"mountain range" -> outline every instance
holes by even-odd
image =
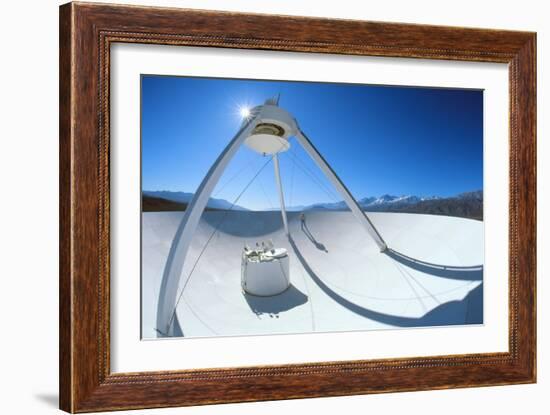
[[[419,213],[461,217],[483,220],[483,190],[458,194],[451,197],[421,197],[413,195],[398,196],[386,194],[379,197],[366,197],[358,199],[358,203],[364,211],[375,212],[388,212]],[[143,211],[158,211],[185,210],[193,195],[193,193],[164,191],[143,191]],[[329,203],[318,203],[310,205],[291,206],[287,207],[287,211],[344,211],[348,209],[344,201]],[[233,205],[224,199],[211,198],[206,206],[210,210],[227,210]],[[232,210],[249,210],[241,206],[235,205]]]
[[[191,200],[195,193],[184,192],[178,191],[162,191],[143,191],[141,195],[157,199],[161,199],[178,203],[186,206]],[[212,209],[219,210],[226,210],[232,208],[232,210],[238,210],[245,211],[250,210],[238,205],[232,206],[233,204],[224,199],[210,198],[207,207]],[[180,210],[179,208],[174,210]]]
[[[358,200],[358,203],[363,209],[368,210],[384,209],[390,206],[394,207],[411,205],[427,200],[436,200],[441,198],[435,196],[427,198],[422,198],[414,195],[398,196],[386,194],[379,197],[365,197]],[[330,203],[318,203],[305,207],[305,210],[318,210],[322,209],[337,210],[347,210],[347,206],[343,200],[338,202]],[[295,210],[292,206],[288,210]],[[304,210],[304,207],[300,207],[300,210]]]

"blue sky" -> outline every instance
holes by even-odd
[[[447,196],[483,188],[483,92],[476,90],[272,81],[239,80],[142,75],[142,190],[165,190],[194,192],[209,168],[237,131],[241,123],[240,107],[260,105],[268,98],[281,94],[280,105],[295,116],[301,127],[357,199],[384,194],[430,196]],[[341,200],[317,167],[293,137],[290,151],[279,156],[287,204],[292,206]],[[212,196],[232,202],[265,162],[269,160],[243,146],[229,166]],[[238,201],[238,205],[257,210],[276,207],[278,202],[272,165],[268,165]]]

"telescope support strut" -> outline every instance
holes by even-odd
[[[280,174],[280,167],[279,162],[278,155],[276,152],[273,156],[275,176],[278,188],[280,202],[281,212],[284,228],[285,233],[288,238],[289,235],[288,222],[286,212],[282,182]]]
[[[387,245],[373,224],[344,184],[307,137],[300,129],[296,135],[297,139],[302,146],[323,172],[342,196],[345,202],[359,222],[362,224],[378,246],[381,252],[386,251]]]
[[[157,308],[157,331],[166,336],[172,335],[173,321],[182,271],[191,242],[203,212],[215,187],[227,166],[248,135],[256,125],[256,119],[253,118],[238,132],[218,157],[205,176],[186,209],[183,217],[172,242],[165,267],[161,284]]]

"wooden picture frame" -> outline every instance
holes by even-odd
[[[69,412],[83,412],[328,396],[527,383],[536,381],[536,33],[342,20],[98,4],[70,3],[60,7],[60,408]],[[375,360],[293,364],[273,366],[135,373],[110,373],[110,319],[109,122],[109,94],[110,46],[116,42],[288,51],[505,63],[509,64],[510,146],[509,231],[509,352]]]

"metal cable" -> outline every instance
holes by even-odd
[[[304,162],[292,148],[291,150],[292,154],[299,163],[311,174],[314,179],[332,195],[334,200],[339,200],[338,197],[331,186],[328,186],[315,172],[315,171],[308,167],[305,161]]]
[[[215,227],[214,230],[203,247],[191,270],[187,279],[182,289],[174,308],[172,315],[170,319],[169,326],[171,326],[176,313],[177,308],[189,281],[207,247],[210,242],[217,232],[229,213],[233,208],[241,197],[255,180],[264,169],[272,160],[274,156],[271,156],[267,162],[262,165],[262,166],[248,183],[237,197],[232,203],[229,209],[225,211],[225,212],[221,219]]]
[[[292,207],[293,205],[294,183],[295,165],[296,164],[292,163],[291,178],[290,193],[289,202],[289,206]]]
[[[263,194],[269,205],[271,209],[275,209],[275,207],[268,195],[266,191],[262,181],[261,178],[259,178],[258,183],[259,184]]]
[[[245,166],[240,169],[224,183],[220,186],[218,190],[211,196],[213,197],[217,197],[227,186],[230,183],[248,169],[253,166],[253,157],[249,157],[249,158],[245,164]]]
[[[301,160],[296,157],[292,152],[288,152],[294,159],[290,158],[292,162],[305,173],[305,175],[309,177],[331,200],[335,202],[339,202],[340,201],[334,194],[330,188],[329,188],[315,175],[304,165],[300,165],[297,161],[301,163]]]

